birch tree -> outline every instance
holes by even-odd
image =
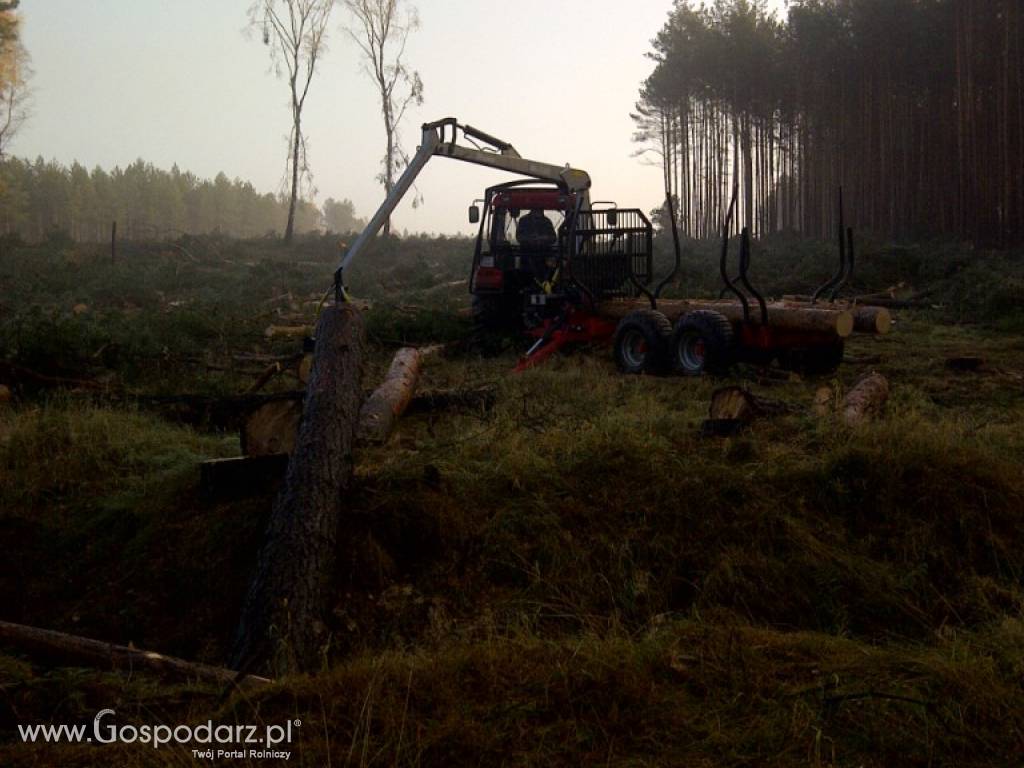
[[[379,96],[385,133],[386,147],[382,163],[383,169],[378,179],[384,186],[387,194],[391,193],[397,176],[409,161],[408,155],[401,147],[399,128],[408,106],[423,103],[423,85],[418,72],[410,69],[405,60],[405,51],[409,35],[420,26],[416,8],[400,0],[343,0],[354,21],[344,29],[360,49],[363,59],[363,70],[376,86]],[[390,234],[390,219],[384,224],[384,235]]]
[[[284,238],[287,244],[293,239],[296,207],[301,181],[312,179],[308,162],[306,138],[302,129],[302,114],[319,59],[326,52],[327,26],[335,0],[256,0],[248,10],[250,27],[261,29],[264,44],[270,47],[275,71],[286,78],[289,86],[291,115],[292,119],[285,176],[290,176],[290,200]]]
[[[28,86],[28,81],[31,75],[29,55],[21,42],[19,34],[19,20],[15,11],[19,2],[0,2],[0,160],[6,156],[8,145],[29,115],[28,104],[31,93]]]

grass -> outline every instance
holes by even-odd
[[[388,447],[361,449],[339,554],[331,663],[318,675],[285,680],[258,695],[219,700],[220,692],[77,670],[50,670],[0,655],[0,765],[48,765],[57,748],[18,744],[13,729],[17,722],[85,722],[107,705],[131,722],[302,720],[299,765],[446,765],[487,762],[511,765],[985,765],[1015,763],[1023,757],[1024,433],[1024,344],[1004,328],[936,322],[935,310],[901,314],[893,335],[852,341],[849,362],[831,380],[757,383],[737,370],[735,382],[801,407],[792,415],[765,420],[733,439],[700,438],[710,393],[723,381],[621,377],[603,349],[582,350],[522,375],[510,376],[515,349],[484,359],[464,349],[428,359],[422,387],[497,386],[497,403],[490,411],[458,410],[406,417]],[[221,663],[273,498],[210,504],[199,499],[196,462],[237,452],[236,437],[168,424],[153,414],[75,397],[45,399],[19,391],[20,403],[0,411],[0,525],[9,556],[0,562],[2,618]],[[251,381],[243,371],[213,373],[181,363],[190,354],[221,361],[231,350],[288,351],[260,332],[269,320],[250,311],[288,292],[269,312],[301,313],[331,255],[327,244],[312,242],[291,271],[280,269],[283,254],[220,242],[190,247],[211,275],[170,298],[151,297],[119,321],[116,296],[68,294],[58,303],[26,285],[0,316],[1,339],[42,339],[4,348],[15,359],[111,376],[135,392],[238,391]],[[372,378],[380,373],[392,341],[457,338],[465,326],[454,315],[463,302],[453,244],[413,240],[405,257],[385,248],[363,287],[371,299]],[[871,368],[890,378],[894,394],[880,420],[855,430],[808,412],[816,388],[828,384],[838,396]],[[60,747],[61,765],[178,765],[192,761],[182,750]],[[938,266],[893,250],[907,264],[875,266],[879,279],[899,270],[918,276]],[[944,359],[968,353],[986,358],[979,373],[950,373]],[[238,265],[214,266],[230,259],[278,284],[246,283],[230,294]],[[125,349],[118,359],[83,359],[80,351],[115,341]],[[139,253],[142,289],[165,257]],[[10,330],[36,312],[34,337]],[[165,344],[158,367],[141,351]],[[69,301],[87,301],[90,311],[75,316]],[[206,290],[211,303],[183,313]]]

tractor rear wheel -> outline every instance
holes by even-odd
[[[732,326],[728,319],[721,314],[712,310],[695,310],[684,315],[677,321],[670,345],[671,360],[674,370],[690,376],[700,375],[704,373],[717,374],[725,373],[734,361],[735,342]]]
[[[663,314],[655,310],[644,309],[631,312],[619,322],[613,341],[614,357],[620,370],[629,374],[662,374],[668,367],[668,348],[672,330],[670,320]]]
[[[474,323],[477,327],[485,331],[498,333],[518,331],[522,329],[522,309],[520,297],[514,294],[489,294],[483,295],[473,294],[472,299],[471,310]]]

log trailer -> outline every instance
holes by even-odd
[[[812,373],[830,373],[842,362],[844,339],[853,332],[884,333],[889,330],[889,314],[882,308],[840,306],[833,301],[853,270],[852,233],[848,233],[849,259],[841,227],[839,272],[808,301],[767,302],[749,281],[750,241],[747,230],[741,231],[738,276],[732,279],[727,262],[729,235],[736,197],[735,190],[724,225],[720,269],[725,287],[719,300],[666,300],[659,294],[677,275],[680,261],[679,240],[671,197],[666,197],[675,247],[675,268],[655,284],[653,272],[653,230],[649,218],[639,209],[623,209],[612,203],[590,201],[590,176],[582,170],[522,158],[511,144],[451,118],[422,125],[421,145],[395,186],[342,259],[335,273],[336,300],[345,301],[344,270],[381,228],[432,156],[440,156],[497,169],[527,177],[489,187],[469,209],[469,222],[479,225],[469,279],[474,319],[486,329],[520,329],[535,340],[515,370],[534,367],[568,344],[611,342],[618,368],[627,373],[722,373],[737,361],[766,365],[775,360],[785,368]],[[830,303],[817,302],[823,293],[829,293]]]

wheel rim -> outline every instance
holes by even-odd
[[[636,369],[644,367],[647,357],[647,346],[646,341],[641,333],[635,330],[628,330],[623,335],[620,342],[620,351],[623,361],[629,368]]]
[[[680,340],[677,349],[677,353],[680,365],[683,370],[689,372],[699,372],[704,369],[706,357],[706,349],[704,340],[698,335],[693,333],[686,333]]]

